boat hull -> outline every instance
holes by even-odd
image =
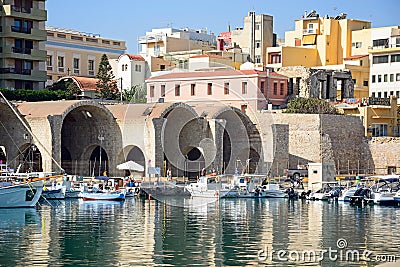
[[[124,201],[125,199],[125,193],[90,193],[84,192],[80,195],[82,195],[82,199],[85,201],[94,201],[98,200],[105,201]]]
[[[61,189],[57,189],[55,190],[46,190],[42,191],[42,197],[47,200],[58,200],[65,199],[65,192]]]
[[[37,181],[27,184],[23,184],[4,187],[0,187],[0,208],[18,208],[35,207],[41,195],[43,187],[43,181]]]

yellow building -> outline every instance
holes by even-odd
[[[308,14],[305,14],[302,19],[295,20],[295,30],[286,32],[285,35],[285,45],[277,48],[267,48],[268,62],[269,67],[303,66],[308,67],[334,65],[342,64],[344,58],[349,58],[352,54],[352,32],[360,29],[370,28],[371,23],[366,21],[347,19],[345,14],[341,14],[335,17],[321,17],[314,10]]]
[[[397,101],[397,97],[393,96],[389,98],[377,98],[371,97],[365,100],[363,104],[359,105],[354,105],[340,104],[336,106],[342,113],[347,115],[358,116],[362,119],[365,129],[365,135],[370,137],[389,136],[399,136],[398,110]]]
[[[47,17],[44,0],[27,0],[23,1],[3,0],[0,4],[1,5],[0,28],[0,40],[1,44],[0,57],[0,87],[12,89],[42,89],[46,80],[45,61],[46,57],[45,44],[46,37],[45,24]]]
[[[97,73],[99,63],[103,54],[107,55],[109,59],[115,59],[125,53],[126,48],[125,41],[116,40],[100,37],[99,35],[80,32],[73,30],[51,27],[46,27],[47,33],[46,49],[47,53],[46,65],[47,69],[47,81],[46,85],[50,85],[64,76],[71,76],[69,75],[88,77],[95,77]]]

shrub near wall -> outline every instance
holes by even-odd
[[[4,89],[0,89],[0,90],[3,94],[8,100],[25,101],[32,102],[43,101],[47,101],[67,99],[72,99],[72,98],[67,92],[59,90],[55,91],[43,90],[27,90],[23,89],[15,90]]]

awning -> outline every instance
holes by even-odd
[[[160,167],[148,167],[148,174],[155,174],[160,175]]]
[[[127,161],[127,162],[117,165],[117,169],[120,170],[127,170],[140,171],[138,172],[144,171],[144,167],[141,165],[133,161]]]
[[[315,45],[316,43],[316,35],[314,34],[312,35],[303,35],[302,42],[303,45]]]

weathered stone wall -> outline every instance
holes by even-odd
[[[388,137],[376,137],[368,140],[368,147],[371,152],[372,157],[376,168],[376,172],[379,174],[387,174],[387,166],[395,166],[400,167],[400,138]],[[400,171],[398,168],[397,171],[398,173]]]

